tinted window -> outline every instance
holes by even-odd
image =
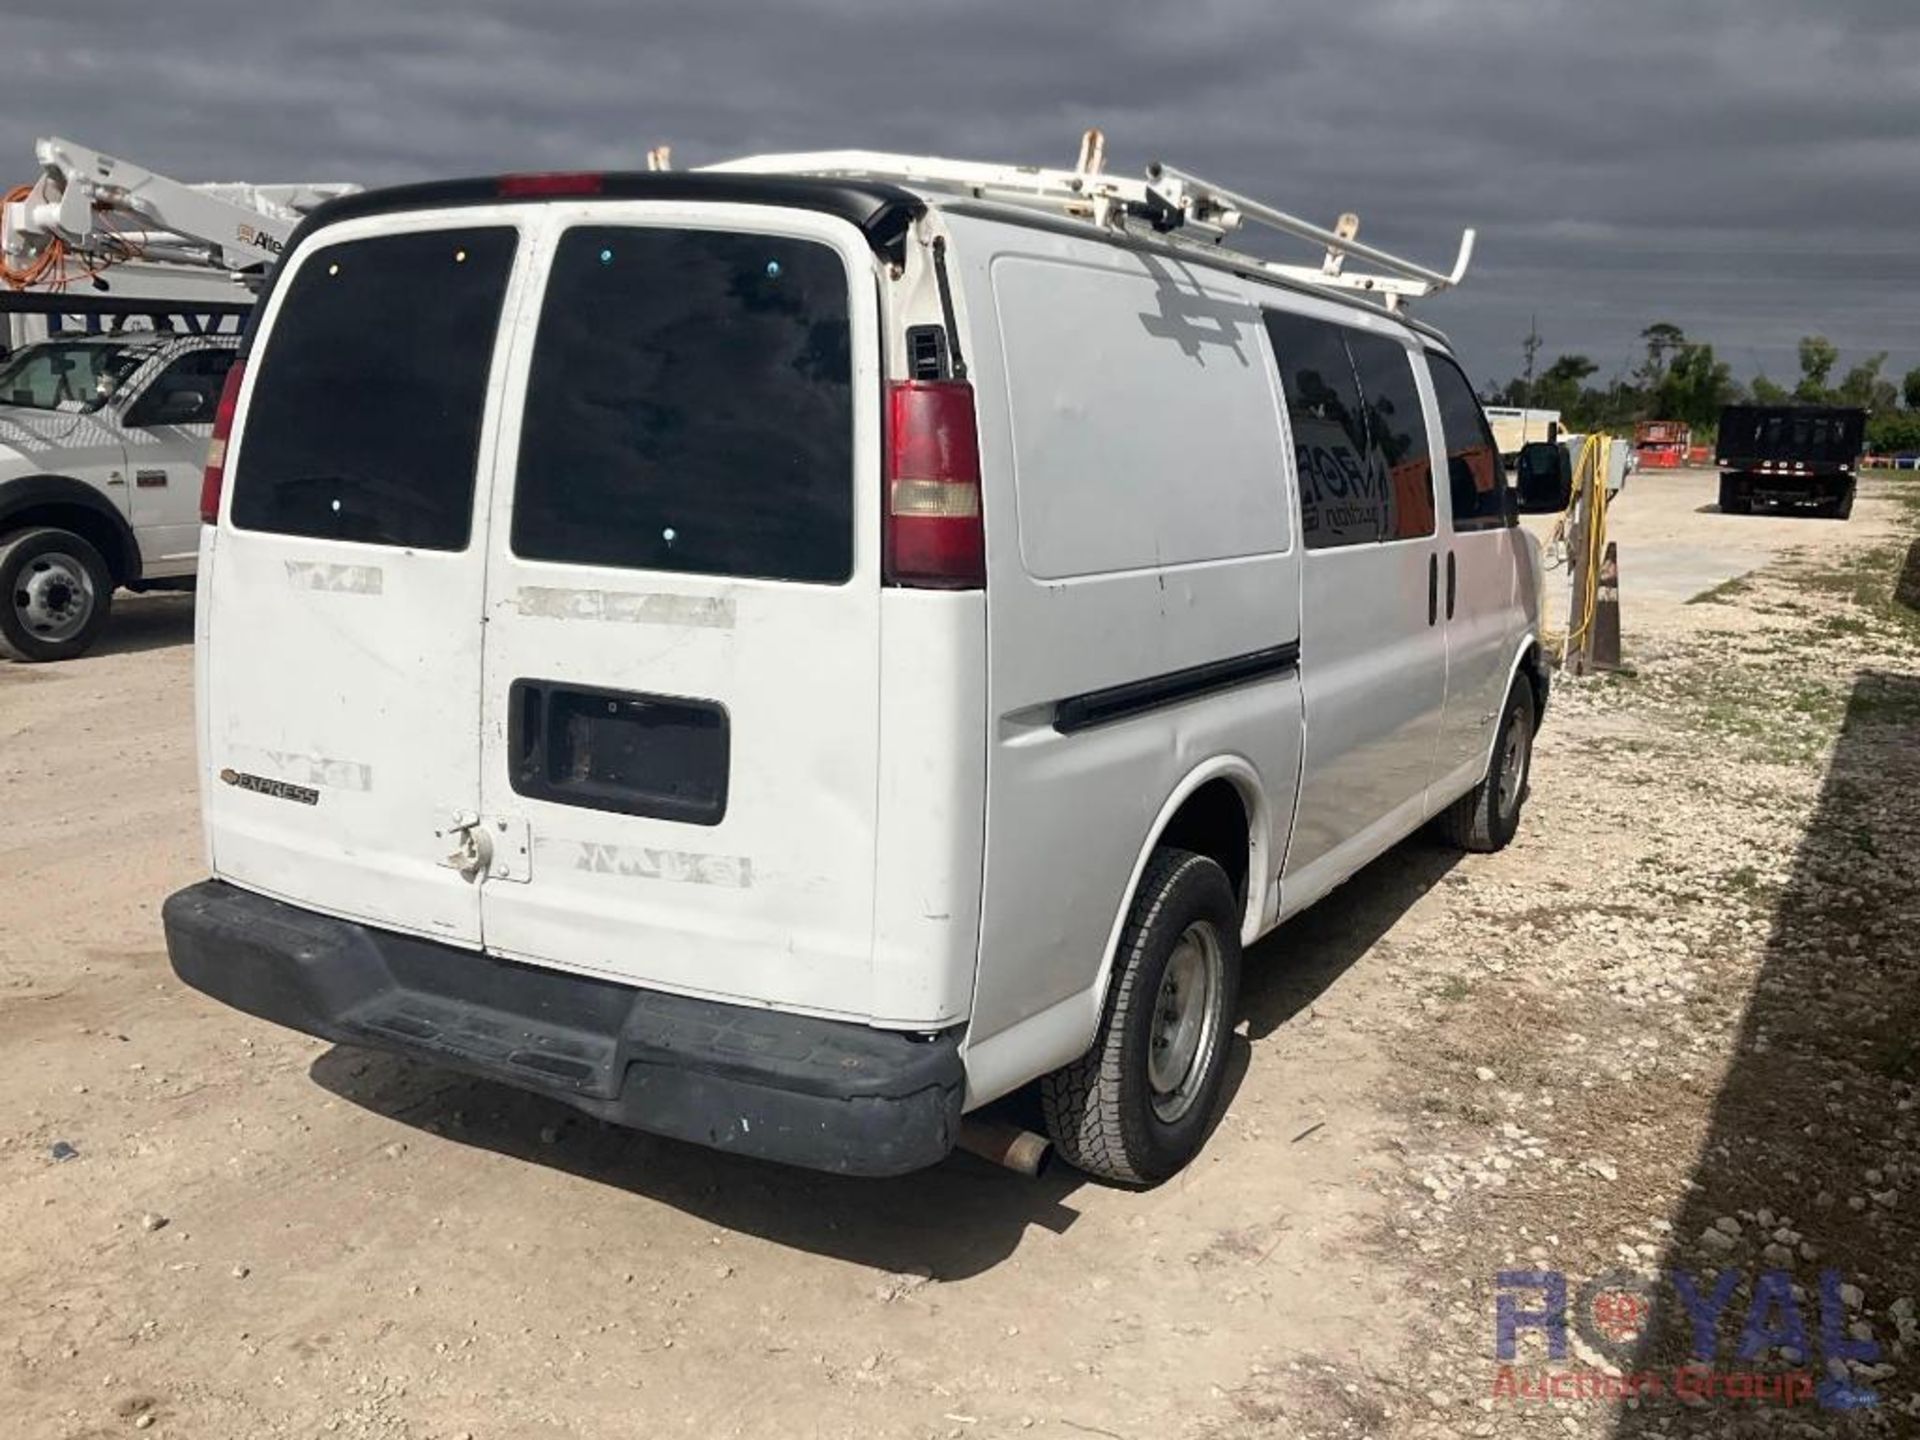
[[[212,424],[225,378],[236,356],[232,349],[206,349],[191,352],[171,362],[129,408],[124,422],[130,426]]]
[[[493,227],[393,235],[331,245],[308,255],[293,275],[265,347],[240,443],[232,515],[237,526],[289,534],[442,550],[464,549],[470,536],[480,430],[500,310],[518,236],[510,227]]]
[[[1295,440],[1305,546],[1310,550],[1423,537],[1434,533],[1434,503],[1427,431],[1407,349],[1395,341],[1327,322],[1282,312],[1266,312],[1265,319],[1280,368]]]
[[[1498,449],[1479,404],[1465,376],[1451,360],[1438,354],[1428,355],[1447,456],[1449,486],[1455,531],[1473,530],[1508,524],[1514,517]]]
[[[1375,541],[1383,535],[1384,494],[1370,487],[1363,403],[1340,326],[1283,312],[1269,311],[1263,317],[1278,361],[1291,422],[1296,454],[1305,548],[1314,550]]]
[[[513,551],[528,558],[658,570],[823,582],[845,580],[852,570],[852,410],[848,280],[839,254],[825,245],[791,238],[677,229],[594,227],[568,231],[553,261],[534,350],[519,457],[512,534]]]
[[[1414,379],[1410,353],[1402,344],[1383,336],[1348,330],[1345,337],[1365,403],[1368,440],[1368,463],[1386,500],[1383,540],[1398,540],[1431,536],[1436,528],[1431,455],[1424,413]]]

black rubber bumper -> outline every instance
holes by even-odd
[[[162,912],[171,962],[180,978],[195,989],[253,1015],[332,1041],[395,1051],[554,1098],[611,1122],[724,1150],[825,1171],[878,1176],[905,1173],[937,1162],[950,1152],[958,1135],[964,1078],[956,1031],[928,1039],[859,1025],[670,995],[501,959],[318,914],[214,880],[174,893]]]

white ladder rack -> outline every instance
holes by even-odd
[[[1079,162],[1074,170],[1027,167],[860,150],[757,155],[703,167],[707,171],[879,179],[961,193],[983,199],[1050,210],[1122,233],[1144,225],[1169,245],[1192,248],[1301,284],[1376,295],[1388,309],[1459,285],[1471,261],[1477,232],[1465,229],[1453,268],[1445,273],[1358,241],[1359,217],[1345,213],[1331,230],[1181,170],[1155,161],[1141,181],[1104,173],[1104,137],[1095,129],[1083,137]],[[1227,248],[1222,239],[1250,222],[1324,248],[1319,265],[1276,262]],[[1377,268],[1364,272],[1347,269],[1350,257]]]

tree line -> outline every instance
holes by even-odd
[[[1798,345],[1799,378],[1790,388],[1761,374],[1744,386],[1708,343],[1691,340],[1678,325],[1656,321],[1640,333],[1646,353],[1630,372],[1599,384],[1590,383],[1601,367],[1585,354],[1561,355],[1535,374],[1540,337],[1532,332],[1523,346],[1528,370],[1488,397],[1491,404],[1560,410],[1569,429],[1626,432],[1642,420],[1679,420],[1693,427],[1699,444],[1712,435],[1723,407],[1735,403],[1845,405],[1869,409],[1868,449],[1880,453],[1920,451],[1920,366],[1908,371],[1898,383],[1883,373],[1889,355],[1883,352],[1867,356],[1833,378],[1842,358],[1838,347],[1823,335],[1806,336]]]

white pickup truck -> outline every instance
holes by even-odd
[[[183,336],[160,333],[62,337],[28,346],[0,361],[0,654],[24,661],[64,660],[80,655],[94,642],[107,616],[114,589],[174,588],[191,582],[197,563],[200,481],[217,402],[239,341],[236,336]]]

